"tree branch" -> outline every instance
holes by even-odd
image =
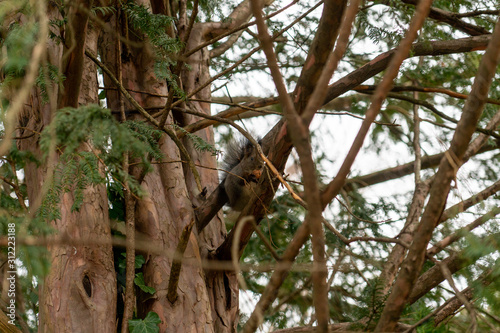
[[[89,2],[85,0],[79,0],[70,6],[70,12],[67,25],[67,37],[64,44],[64,50],[61,62],[61,71],[66,79],[65,80],[64,88],[61,88],[58,101],[58,108],[62,108],[68,106],[78,108],[78,101],[80,93],[80,87],[82,78],[86,36],[89,18],[88,9]],[[87,10],[81,10],[83,8]]]
[[[465,100],[469,95],[456,92],[448,89],[442,88],[425,87],[415,86],[396,86],[391,89],[391,92],[400,92],[409,91],[413,92],[436,93],[440,93],[445,94],[451,97]],[[376,85],[360,85],[352,89],[358,92],[362,93],[366,91],[371,91],[376,89]],[[486,102],[491,104],[500,105],[500,100],[489,98],[487,98]]]
[[[463,21],[454,13],[437,8],[431,6],[429,17],[438,21],[447,23],[452,27],[469,35],[474,36],[491,33],[489,31],[483,28]],[[402,2],[416,6],[418,2],[417,0],[402,0]]]
[[[427,255],[434,255],[442,250],[454,242],[467,235],[467,233],[478,227],[482,225],[493,218],[500,213],[500,207],[495,207],[487,213],[473,221],[466,226],[455,231],[455,232],[436,243],[435,243],[433,247],[427,250]]]
[[[395,50],[391,50],[378,56],[368,63],[356,70],[345,76],[329,86],[323,105],[325,105],[346,92],[357,87],[364,82],[384,70],[392,57]],[[415,43],[412,48],[411,56],[430,56],[452,54],[476,51],[485,49],[492,35],[484,35],[482,36],[470,37],[448,41],[440,41]],[[246,103],[243,105],[253,108],[257,108],[277,104],[278,102],[278,97],[269,97],[253,102]],[[217,123],[209,120],[201,120],[183,128],[190,133],[192,133]],[[220,112],[217,116],[227,118],[240,114],[248,110],[244,108],[236,107]]]
[[[457,120],[438,110],[435,106],[428,102],[414,98],[401,94],[390,93],[386,96],[389,98],[392,98],[400,100],[407,101],[416,105],[420,105],[425,107],[438,116],[455,124],[458,124],[458,120]],[[475,131],[500,139],[500,135],[496,134],[493,130],[488,130],[480,127],[476,127]],[[362,93],[372,94],[372,92],[363,91]]]
[[[215,37],[203,43],[188,51],[183,56],[188,57],[198,51],[208,46],[213,44],[219,40],[223,38],[239,32],[255,24],[257,22],[254,21],[238,26],[228,31],[219,34]],[[293,0],[292,2],[281,9],[265,17],[266,20],[271,18],[275,16],[289,8],[299,1],[297,0]],[[211,31],[212,35],[216,31]],[[212,50],[216,50],[216,48]],[[211,56],[212,58],[212,53]]]
[[[480,50],[484,50],[491,39],[491,35],[482,35],[480,36],[470,37],[453,40],[415,43],[412,47],[409,57],[427,56],[433,56],[468,52]],[[396,50],[394,49],[381,54],[368,63],[347,75],[330,85],[324,103],[325,104],[337,97],[361,84],[368,79],[381,72],[386,68],[393,56]]]
[[[299,114],[302,114],[317,84],[321,74],[326,64],[335,43],[341,25],[343,13],[348,2],[344,0],[338,0],[336,1],[327,1],[314,38],[295,88],[293,95],[294,103]],[[340,54],[335,55],[337,59],[343,52],[339,52]],[[324,15],[325,11],[331,15]],[[337,48],[340,50],[343,48]]]
[[[343,188],[347,192],[377,184],[406,176],[412,174],[414,171],[414,162],[410,162],[404,164],[361,176],[356,177],[346,180],[346,183]],[[421,168],[426,169],[436,167],[438,166],[445,153],[438,153],[440,154],[431,155],[423,157],[421,163]],[[488,145],[477,152],[481,153],[497,149],[499,147]]]
[[[342,165],[334,180],[326,187],[321,198],[323,207],[326,207],[331,200],[337,195],[343,186],[346,178],[362,145],[372,123],[378,114],[388,92],[392,88],[393,82],[397,75],[403,60],[407,58],[413,43],[428,13],[431,1],[421,1],[413,18],[408,31],[391,58],[388,68],[381,82],[378,86],[372,98],[372,101],[366,113],[366,116]]]
[[[402,267],[382,313],[380,320],[377,326],[378,331],[390,331],[394,329],[413,286],[424,262],[427,245],[443,211],[449,191],[451,181],[455,176],[461,164],[471,138],[483,109],[489,88],[497,65],[500,58],[500,19],[496,25],[494,34],[481,61],[476,78],[472,87],[471,93],[465,104],[461,118],[449,149],[442,160],[434,181],[431,186],[429,202],[424,212],[418,229],[414,236],[412,245]]]
[[[413,330],[428,321],[429,319],[434,318],[434,327],[440,324],[444,319],[449,317],[455,314],[458,309],[463,305],[461,301],[455,296],[445,302],[431,313],[429,314],[407,329],[404,333],[408,333],[413,332]],[[491,283],[491,271],[485,272],[482,276],[475,280],[471,285],[481,284],[486,287]],[[472,299],[476,288],[472,287],[467,287],[461,291],[461,294],[465,296],[468,300]]]
[[[312,237],[313,259],[313,270],[312,274],[313,286],[313,299],[319,332],[327,332],[329,319],[328,298],[326,284],[327,272],[325,254],[325,238],[322,226],[322,208],[320,204],[320,195],[309,139],[308,124],[301,119],[290,97],[287,92],[285,84],[280,72],[276,56],[274,52],[272,42],[257,2],[253,0],[252,5],[253,12],[257,22],[258,36],[267,60],[280,100],[289,129],[289,135],[297,150],[301,165],[304,181],[305,196],[308,208],[304,223],[309,225]],[[345,2],[326,1],[318,30],[319,30],[315,37],[316,43],[313,40],[313,47],[318,44],[318,40],[324,41],[330,38],[323,38],[321,31],[325,29],[325,25],[341,20]],[[322,67],[321,58],[328,57],[331,47],[319,54],[319,64],[315,64]],[[335,40],[338,28],[334,28],[333,34],[328,35],[331,39],[332,47]],[[332,76],[328,72],[322,77],[325,87],[329,79],[324,76]],[[316,52],[312,51],[308,56],[313,62]],[[304,92],[304,101],[310,96],[310,92]],[[311,63],[303,68],[310,68],[315,65]],[[319,48],[318,52],[324,51]]]
[[[177,290],[182,264],[182,258],[188,244],[192,229],[195,223],[193,218],[190,223],[183,228],[176,250],[174,256],[172,263],[168,285],[167,297],[169,301],[173,304],[177,299]]]
[[[459,252],[455,252],[441,262],[447,265],[448,268],[452,274],[476,262],[480,258],[487,255],[493,251],[497,243],[498,237],[500,236],[499,232],[494,234],[491,234],[480,239],[480,243],[485,244],[485,251],[478,254],[476,251],[474,256],[471,256],[471,252],[466,249]],[[419,276],[409,297],[408,298],[407,304],[413,304],[419,299],[441,283],[445,279],[439,266],[436,265],[427,270],[426,272]]]
[[[497,193],[500,189],[500,180],[478,193],[472,196],[467,199],[452,206],[443,211],[439,220],[439,224],[447,220],[456,216],[460,213],[477,204],[480,203],[489,197]]]

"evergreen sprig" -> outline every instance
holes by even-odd
[[[65,81],[65,76],[60,72],[57,66],[50,64],[44,65],[46,66],[41,66],[39,70],[39,74],[36,79],[35,83],[40,89],[42,97],[42,102],[45,104],[49,102],[49,98],[47,90],[47,84],[61,84]]]
[[[153,14],[148,7],[129,2],[122,7],[128,18],[132,27],[146,36],[152,46],[156,56],[156,60],[154,66],[154,72],[158,79],[167,81],[177,96],[184,98],[186,93],[180,87],[177,82],[177,77],[171,70],[172,66],[176,64],[176,58],[181,51],[183,44],[178,38],[171,37],[167,32],[169,27],[174,23],[174,18],[160,14]]]
[[[39,211],[39,215],[46,220],[54,220],[60,217],[58,208],[61,195],[70,192],[74,193],[74,203],[71,210],[78,210],[83,202],[85,189],[89,186],[106,183],[106,178],[101,168],[103,164],[108,177],[123,184],[127,183],[135,195],[141,196],[142,192],[137,181],[122,169],[123,158],[127,153],[133,159],[140,159],[147,172],[151,169],[147,154],[158,160],[162,156],[157,142],[162,133],[143,123],[129,121],[121,124],[112,117],[110,111],[97,105],[90,105],[77,108],[67,108],[59,110],[51,124],[42,132],[40,146],[43,152],[47,155],[53,139],[61,154],[58,164],[55,169],[53,182]]]
[[[216,149],[214,145],[210,144],[200,137],[194,134],[187,132],[186,130],[181,127],[174,124],[173,123],[173,127],[177,130],[179,130],[184,133],[185,133],[187,137],[191,140],[195,149],[201,152],[209,152],[214,156],[218,155],[222,152],[221,151]]]
[[[24,76],[25,68],[29,65],[31,51],[35,43],[38,30],[38,23],[28,22],[26,24],[22,24],[15,23],[10,26],[5,40],[1,40],[1,45],[6,52],[0,52],[0,63],[3,63],[2,71],[4,72],[5,77],[2,81],[2,85],[11,81],[12,79]]]

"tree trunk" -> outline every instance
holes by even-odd
[[[112,248],[110,244],[75,245],[52,244],[48,246],[50,253],[50,270],[40,287],[40,309],[39,332],[115,332],[116,294],[116,278],[113,262]],[[109,224],[106,188],[102,185],[89,187],[85,190],[83,204],[78,212],[72,210],[74,198],[71,193],[64,194],[61,199],[60,208],[61,218],[50,224],[56,233],[71,240],[90,239],[104,239],[111,236]],[[38,144],[40,138],[39,134],[50,122],[54,112],[47,103],[43,102],[42,92],[38,88],[34,88],[19,117],[20,136],[26,136],[33,133],[22,128],[35,129],[38,133],[31,138],[18,141],[20,149],[30,151],[42,161],[42,158]],[[77,86],[65,85],[66,98],[61,99],[56,84],[48,91],[51,103],[59,99],[64,107],[69,94],[74,99],[76,90],[79,104],[98,103],[97,86],[97,67],[87,59],[83,58],[83,68],[80,79],[71,80]],[[34,163],[29,163],[24,170],[32,213],[39,207],[41,198],[46,192],[52,177],[50,173],[58,156],[43,167],[39,167]],[[49,64],[59,67],[64,49],[63,44],[57,44],[52,39],[47,47]],[[84,47],[95,52],[99,31],[90,26],[86,31]],[[52,19],[60,19],[58,8],[53,3],[49,8],[48,16]],[[74,54],[67,52],[68,58],[74,59]],[[51,29],[57,36],[61,33],[53,28]],[[80,86],[82,79],[84,83]]]
[[[141,185],[147,196],[136,203],[136,229],[147,239],[163,244],[164,255],[145,253],[146,262],[143,272],[146,284],[156,289],[155,297],[138,293],[138,304],[145,303],[140,308],[139,316],[143,317],[150,311],[156,312],[161,318],[160,330],[170,332],[202,331],[207,332],[235,332],[237,323],[238,301],[238,288],[235,275],[229,272],[205,270],[201,261],[224,240],[226,232],[220,213],[200,235],[194,229],[183,257],[189,262],[183,264],[180,273],[177,300],[172,304],[167,298],[167,290],[172,262],[172,256],[179,242],[182,230],[195,218],[192,203],[200,193],[196,185],[192,172],[183,160],[175,143],[168,136],[163,135],[160,145],[164,156],[162,161],[154,166],[154,171],[146,175]],[[153,54],[146,48],[135,49],[124,44],[122,48],[123,52],[121,56],[123,80],[126,89],[150,93],[132,93],[133,97],[145,108],[164,106],[167,99],[156,95],[168,95],[168,85],[157,80],[153,70],[154,64]],[[192,91],[199,84],[209,79],[209,61],[207,51],[203,49],[189,58],[187,62],[189,69],[184,66],[180,74],[184,91]],[[202,184],[210,194],[218,185],[218,173],[212,169],[217,167],[216,158],[209,153],[196,151],[188,139],[184,138],[183,143],[194,163],[209,168],[198,168]],[[104,34],[100,51],[104,64],[109,68],[115,68],[116,60],[116,40],[114,34]],[[174,111],[170,113],[166,125],[170,127],[174,119],[181,127],[198,120],[198,118]],[[191,34],[187,49],[193,48],[203,41],[202,26],[195,26]],[[108,107],[115,112],[119,112],[119,103],[117,91],[107,90]],[[210,105],[206,103],[191,102],[185,106],[210,115]],[[196,134],[209,143],[214,144],[212,128],[206,128]],[[210,91],[209,87],[196,94],[193,98],[210,99]],[[104,81],[106,87],[114,87],[111,81],[105,74]],[[126,101],[124,109],[129,110],[135,108]],[[132,119],[144,119],[139,114],[133,114]],[[114,16],[109,22],[116,22]]]

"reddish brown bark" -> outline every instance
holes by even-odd
[[[69,11],[67,29],[65,32],[65,39],[62,58],[61,71],[65,74],[66,80],[63,88],[61,89],[58,100],[58,107],[60,108],[68,106],[73,107],[78,107],[80,91],[80,87],[82,80],[82,75],[84,71],[84,61],[85,41],[87,36],[89,5],[89,1],[85,0],[72,1]]]
[[[314,90],[336,40],[347,1],[343,0],[335,0],[331,1],[325,1],[323,12],[317,30],[302,71],[293,95],[296,108],[300,115],[305,108],[309,98]]]
[[[351,191],[355,189],[358,189],[381,183],[406,176],[407,175],[411,175],[414,171],[414,162],[411,162],[393,167],[361,176],[352,178],[347,180],[343,188],[346,191]],[[445,153],[438,153],[440,154],[431,155],[423,157],[421,163],[421,168],[425,169],[437,167]],[[481,153],[497,149],[497,146],[486,146],[477,153]],[[470,205],[463,208],[466,208],[470,207]],[[500,187],[500,183],[496,186]],[[481,201],[479,199],[475,202]]]
[[[464,38],[454,40],[416,43],[414,45],[411,52],[411,57],[430,55],[434,56],[467,52],[478,50],[484,50],[492,36],[490,35],[483,35],[479,36]],[[324,104],[329,102],[346,92],[356,87],[368,79],[379,73],[386,68],[395,50],[391,50],[380,55],[365,65],[349,74],[343,78],[330,85]],[[216,123],[214,120],[203,119],[186,127],[189,132],[193,132]],[[256,108],[277,103],[278,97],[271,97],[248,103],[248,106]],[[246,108],[242,108],[234,107],[222,112],[217,115],[221,117],[230,117],[246,111]]]
[[[5,333],[21,333],[22,331],[15,326],[10,324],[9,322],[9,318],[7,317],[3,311],[0,311],[0,330]]]
[[[40,315],[39,328],[40,332],[79,332],[112,331],[115,326],[116,284],[111,245],[87,246],[70,246],[53,244],[49,245],[51,269],[41,285],[40,292]],[[28,129],[19,129],[20,136],[33,133],[29,129],[39,132],[27,140],[19,141],[19,148],[32,152],[41,159],[41,154],[38,147],[39,133],[50,122],[55,105],[54,101],[59,100],[59,106],[75,106],[79,103],[86,104],[97,102],[97,71],[96,66],[80,57],[83,47],[96,50],[98,30],[86,29],[87,21],[82,13],[76,12],[77,18],[72,22],[74,30],[85,31],[84,38],[79,40],[79,46],[74,48],[68,55],[64,74],[73,76],[65,87],[66,95],[58,94],[57,85],[48,91],[51,104],[42,103],[42,92],[38,89],[33,89],[29,101],[19,118],[19,125]],[[61,199],[61,218],[51,224],[57,233],[75,239],[82,237],[110,236],[106,190],[103,185],[85,189],[83,204],[78,212],[71,211],[74,200],[72,194],[64,194]],[[46,172],[52,170],[50,166],[39,167],[34,163],[30,163],[24,168],[31,210],[37,210],[44,185],[52,177]],[[62,45],[50,40],[48,47],[48,63],[59,67],[62,53]],[[60,19],[58,9],[52,3],[47,14],[51,19]],[[84,75],[85,87],[80,87]],[[55,35],[60,33],[52,28]]]
[[[422,182],[416,186],[412,201],[403,230],[399,236],[398,239],[407,244],[411,244],[414,232],[417,227],[419,218],[422,212],[423,207],[429,191],[429,186],[428,182]],[[380,292],[380,295],[386,295],[390,289],[405,255],[407,249],[399,244],[395,244],[389,255],[381,273],[380,278],[382,285]]]
[[[194,218],[191,202],[186,185],[185,176],[190,177],[190,171],[185,171],[181,162],[173,163],[156,164],[153,172],[146,175],[141,185],[147,196],[136,203],[136,229],[148,239],[164,244],[164,255],[143,253],[147,262],[142,270],[146,284],[156,289],[156,297],[151,298],[146,294],[138,293],[139,316],[143,317],[150,311],[156,312],[162,321],[160,325],[161,330],[173,331],[211,330],[214,324],[209,297],[203,271],[199,265],[184,265],[180,272],[178,301],[173,304],[167,299],[167,289],[172,261],[172,257],[180,237],[182,229]],[[158,81],[153,71],[154,63],[153,54],[146,48],[123,48],[131,53],[122,55],[122,69],[124,86],[129,89],[152,92],[163,95],[167,95],[167,85],[163,82]],[[113,35],[104,35],[101,52],[105,66],[114,68],[116,56],[115,49],[104,46],[115,44]],[[180,161],[181,157],[175,144],[167,137],[163,135],[160,145],[165,161]],[[136,93],[132,96],[144,107],[165,103],[165,98]],[[184,256],[191,258],[200,258],[197,239],[192,236]],[[118,110],[119,104],[117,93],[111,90],[107,97],[109,107],[113,110]],[[113,86],[112,82],[105,75],[105,85]],[[139,175],[142,170],[135,170],[134,174]],[[166,122],[172,123],[171,115]]]

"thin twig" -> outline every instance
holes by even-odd
[[[472,305],[469,301],[458,289],[455,284],[453,280],[452,275],[447,265],[440,261],[433,259],[433,260],[440,268],[444,276],[454,291],[457,297],[464,305],[469,312],[471,321],[470,326],[470,333],[477,333],[477,314]]]
[[[233,65],[229,67],[225,70],[212,77],[208,80],[200,85],[195,89],[187,94],[186,98],[190,98],[195,95],[216,80],[230,72],[235,68],[248,59],[255,53],[262,49],[259,45],[250,51]],[[277,38],[313,11],[323,2],[321,1],[296,19],[284,28],[274,34],[272,38],[273,40]],[[183,102],[182,100],[178,100],[172,104],[172,108],[173,107],[177,106]]]
[[[241,30],[243,30],[255,24],[257,22],[253,21],[230,30],[211,39],[205,42],[186,52],[183,56],[188,57],[198,51],[204,48],[213,44],[219,40],[223,38],[233,34]],[[269,19],[275,16],[294,5],[299,0],[295,0],[281,9],[265,17]],[[322,3],[323,1],[318,2]]]
[[[322,226],[322,209],[320,199],[320,194],[310,147],[309,136],[307,125],[300,118],[288,93],[282,76],[279,69],[276,55],[273,49],[272,40],[262,14],[262,9],[258,0],[252,0],[251,4],[252,10],[257,23],[259,41],[265,54],[272,77],[279,95],[280,102],[283,107],[285,117],[288,123],[289,134],[299,155],[304,178],[304,187],[308,208],[304,224],[308,224],[312,236],[313,262],[314,270],[312,274],[313,284],[313,302],[318,322],[318,332],[327,332],[329,319],[328,298],[326,285],[327,271],[324,248],[326,243]],[[255,327],[247,324],[244,329],[251,331]],[[326,14],[328,2],[323,10],[323,15]]]
[[[305,123],[310,123],[314,115],[323,103],[327,92],[329,82],[339,63],[345,52],[347,47],[352,26],[357,13],[360,1],[358,0],[352,0],[349,5],[344,16],[343,21],[339,29],[340,32],[336,44],[334,51],[330,55],[313,92],[301,116]]]
[[[15,193],[19,203],[23,210],[27,210],[27,208],[24,201],[25,200],[20,189],[18,182],[17,177],[13,180],[10,180],[2,176],[0,176],[0,180],[1,180],[13,188],[14,192]],[[13,174],[16,175],[15,171]]]
[[[323,220],[323,225],[337,236],[343,243],[347,245],[349,244],[349,240],[344,236],[330,223],[324,219]]]
[[[281,259],[280,257],[269,242],[265,235],[264,234],[260,229],[256,223],[254,219],[253,218],[250,222],[252,225],[259,238],[261,239],[265,246],[271,254],[273,258],[277,261],[280,261]]]
[[[392,87],[393,81],[396,77],[403,60],[407,58],[413,42],[417,35],[417,33],[423,23],[428,11],[428,7],[427,9],[417,13],[414,17],[407,34],[398,47],[390,61],[389,65],[383,78],[372,97],[372,101],[359,131],[336,177],[326,188],[323,195],[323,207],[325,207],[339,192],[342,187],[354,161],[363,144],[365,138],[371,126],[371,124],[379,113],[380,109],[385,98]],[[419,6],[422,10],[427,3],[430,7],[430,0],[426,1],[422,1]]]
[[[412,85],[414,86],[394,86],[391,90],[392,92],[411,91],[415,92],[432,93],[440,93],[445,94],[451,97],[461,99],[467,99],[468,95],[456,92],[448,89],[431,87],[423,87]],[[360,85],[352,89],[359,92],[363,92],[369,90],[375,90],[377,86],[371,85]],[[491,104],[500,105],[500,100],[489,98],[485,101]]]
[[[427,250],[427,255],[433,255],[439,252],[454,242],[467,235],[467,233],[478,227],[482,225],[500,213],[500,207],[495,207],[484,215],[478,218],[466,226],[455,231],[455,232],[439,241],[440,242],[435,243],[433,247]]]
[[[459,121],[449,116],[443,112],[438,110],[435,106],[428,102],[400,94],[392,93],[387,94],[387,98],[392,98],[400,100],[407,101],[416,105],[420,105],[425,107],[438,116],[455,124],[458,124]],[[482,133],[486,135],[496,137],[494,138],[500,139],[500,135],[493,130],[486,129],[476,126],[476,131]],[[369,92],[363,92],[361,93],[372,94]]]
[[[415,188],[421,181],[421,159],[420,136],[420,125],[419,108],[417,104],[413,104],[413,134],[414,132],[413,141],[413,145],[415,156],[414,166],[414,170]],[[419,68],[422,65],[424,57],[420,55],[418,64]],[[417,100],[419,96],[418,91],[414,91],[413,94],[414,99]],[[416,82],[414,80],[414,85]]]
[[[379,221],[373,221],[365,219],[362,218],[354,214],[350,208],[344,203],[339,199],[337,197],[337,201],[347,210],[349,214],[358,220],[364,222],[372,224],[378,224],[387,223],[392,221],[392,219],[390,219]]]
[[[130,190],[128,179],[124,179],[125,223],[126,221],[126,279],[125,292],[124,309],[122,317],[122,322],[121,333],[127,333],[129,330],[128,321],[133,318],[135,294],[134,282],[135,274],[135,201]],[[116,63],[117,81],[123,87],[122,63],[121,58],[122,54],[121,39],[116,37],[115,65]],[[120,16],[123,12],[119,1],[116,1],[117,11],[115,18],[116,20],[116,34],[120,37],[120,26],[119,22]],[[123,155],[122,169],[127,178],[130,177],[129,172],[129,155],[127,151]],[[119,93],[118,98],[122,123],[127,120],[124,105],[123,94]]]
[[[463,212],[469,208],[477,204],[482,202],[486,199],[500,191],[500,179],[490,186],[466,199],[446,209],[442,214],[439,222],[441,223],[449,219],[454,217]]]
[[[451,164],[442,158],[439,169],[431,186],[429,200],[420,220],[420,224],[414,235],[412,244],[404,261],[391,293],[388,298],[376,329],[380,331],[390,331],[394,330],[412,289],[424,263],[427,246],[440,219],[448,197],[452,180],[456,175],[456,166]],[[499,52],[500,48],[500,20],[498,20],[490,42],[482,58],[469,96],[464,106],[461,119],[453,136],[448,152],[453,159],[461,163],[483,110],[489,89],[495,73],[495,69],[500,60]],[[427,14],[432,1],[426,0],[418,1],[416,16]]]

